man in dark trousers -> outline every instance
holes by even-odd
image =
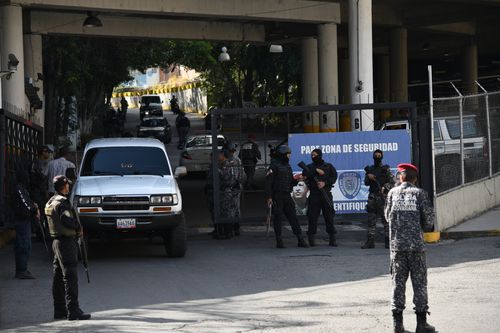
[[[261,159],[261,154],[258,146],[255,142],[256,135],[251,132],[248,136],[248,141],[243,144],[241,148],[239,153],[239,157],[242,162],[244,171],[246,175],[245,188],[248,189],[252,189],[254,186],[254,178],[257,161]]]
[[[14,245],[16,273],[15,274],[15,278],[20,279],[33,279],[35,278],[28,269],[28,263],[31,252],[31,228],[32,220],[40,218],[38,207],[35,202],[31,199],[27,189],[28,188],[29,174],[27,171],[20,166],[17,166],[20,168],[16,170],[16,181],[14,197],[14,212],[16,236]]]
[[[31,168],[30,177],[30,194],[32,199],[37,203],[38,207],[42,207],[39,227],[36,229],[38,238],[42,238],[43,234],[40,228],[46,228],[44,209],[46,203],[49,198],[48,193],[48,185],[47,170],[49,159],[49,154],[53,152],[51,150],[48,146],[44,145],[38,148],[38,154],[37,159],[34,160]]]
[[[296,215],[294,203],[291,197],[292,187],[298,183],[293,177],[292,170],[289,164],[289,159],[291,152],[290,148],[285,145],[280,145],[276,151],[276,161],[269,167],[266,175],[265,192],[268,206],[272,206],[273,223],[276,240],[276,248],[285,248],[282,238],[282,230],[281,223],[282,215],[286,216],[298,241],[298,247],[308,247],[302,235],[302,231]]]
[[[389,223],[390,237],[390,268],[392,279],[392,295],[391,304],[393,315],[395,333],[400,333],[404,332],[402,312],[405,308],[405,290],[407,279],[410,274],[414,293],[413,300],[417,317],[416,333],[422,333],[435,332],[435,328],[427,323],[426,318],[428,311],[427,280],[427,272],[423,231],[429,231],[433,229],[435,216],[427,194],[424,190],[415,186],[419,170],[413,164],[399,164],[398,169],[400,185],[390,190],[387,197],[387,203],[385,209],[385,217]]]
[[[57,191],[48,201],[45,208],[50,234],[53,239],[53,243],[52,248],[54,253],[53,268],[54,275],[53,280],[54,319],[83,320],[90,319],[91,315],[83,312],[80,308],[78,300],[78,279],[77,275],[78,253],[78,247],[77,238],[82,235],[82,228],[77,219],[73,208],[67,197],[70,192],[71,181],[65,175],[59,175],[53,178],[54,189]]]
[[[308,165],[308,170],[311,174],[305,171],[302,172],[310,191],[307,213],[308,219],[308,240],[310,246],[315,246],[315,235],[317,231],[317,221],[322,211],[326,226],[326,230],[329,235],[329,246],[337,246],[335,234],[334,217],[335,211],[333,207],[333,199],[331,190],[337,179],[337,172],[333,165],[322,160],[322,153],[321,149],[314,149],[311,154],[312,163]]]
[[[179,138],[178,148],[181,149],[184,147],[190,127],[190,121],[187,117],[184,112],[180,111],[177,117],[176,118],[176,126]]]
[[[391,166],[382,164],[383,154],[382,150],[375,150],[373,156],[374,164],[370,166],[365,167],[365,185],[369,187],[369,191],[368,202],[366,208],[369,218],[368,224],[367,239],[365,243],[361,248],[364,249],[370,249],[375,247],[376,222],[378,218],[381,218],[384,228],[385,246],[388,250],[389,244],[388,224],[384,217],[384,213],[385,197],[390,189],[394,186],[394,179],[390,169]]]

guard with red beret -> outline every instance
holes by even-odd
[[[406,163],[397,165],[400,185],[393,188],[388,192],[385,209],[385,217],[389,224],[390,246],[390,268],[392,279],[392,296],[391,303],[395,333],[400,333],[404,332],[402,312],[405,308],[405,289],[407,280],[410,275],[414,294],[413,300],[417,317],[416,333],[435,332],[435,328],[427,323],[426,318],[428,311],[427,282],[427,272],[423,232],[433,228],[435,215],[426,191],[417,187],[416,183],[418,174],[418,168],[411,164]]]

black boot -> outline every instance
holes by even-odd
[[[91,318],[91,314],[87,314],[85,313],[80,309],[79,309],[75,312],[77,313],[71,313],[68,315],[68,319],[69,321],[80,320],[87,320]]]
[[[279,248],[285,248],[283,241],[281,237],[277,237],[276,240],[276,247]]]
[[[397,311],[393,311],[393,321],[394,333],[403,333],[404,331],[403,320],[403,316],[402,312]]]
[[[56,320],[67,319],[67,310],[65,309],[55,309],[54,314],[54,319]]]
[[[309,246],[313,247],[316,246],[315,241],[315,236],[313,235],[308,235],[308,238]]]
[[[298,243],[297,247],[307,248],[309,247],[308,244],[307,244],[302,236],[303,235],[298,235],[297,237]]]
[[[336,247],[339,245],[337,244],[335,234],[330,234],[329,237],[329,246]]]
[[[390,245],[389,238],[390,237],[386,236],[384,242],[385,240],[385,248],[388,249],[390,248]]]
[[[414,333],[429,333],[436,332],[434,327],[431,325],[427,323],[426,318],[427,313],[425,312],[418,312],[416,313],[417,317],[417,323],[416,332]]]
[[[369,236],[365,243],[361,248],[362,249],[371,249],[375,247],[374,240],[374,238],[370,236]]]

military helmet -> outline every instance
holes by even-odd
[[[292,153],[291,152],[290,148],[286,145],[280,145],[277,149],[277,153],[285,155],[286,154]]]

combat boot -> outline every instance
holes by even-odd
[[[393,311],[393,321],[394,333],[404,333],[403,318],[403,313],[399,311]]]
[[[390,243],[389,238],[387,235],[384,240],[385,244],[385,248],[388,249],[390,248]]]
[[[339,245],[337,244],[335,234],[330,234],[329,237],[329,246],[336,247]]]
[[[303,235],[298,235],[297,237],[298,243],[298,247],[306,248],[310,247],[308,245],[302,236]]]
[[[91,314],[87,314],[85,313],[80,309],[79,309],[74,313],[68,314],[68,319],[69,321],[80,320],[88,320],[91,318]]]
[[[277,237],[276,240],[276,248],[285,248],[285,246],[281,237]]]
[[[429,333],[436,332],[434,327],[431,325],[427,323],[426,318],[427,312],[418,312],[416,313],[417,317],[417,325],[415,333]]]
[[[308,235],[308,238],[309,246],[313,247],[316,246],[315,241],[315,236],[313,235]]]
[[[369,236],[365,243],[361,248],[362,249],[371,249],[375,247],[375,245],[374,238]]]

